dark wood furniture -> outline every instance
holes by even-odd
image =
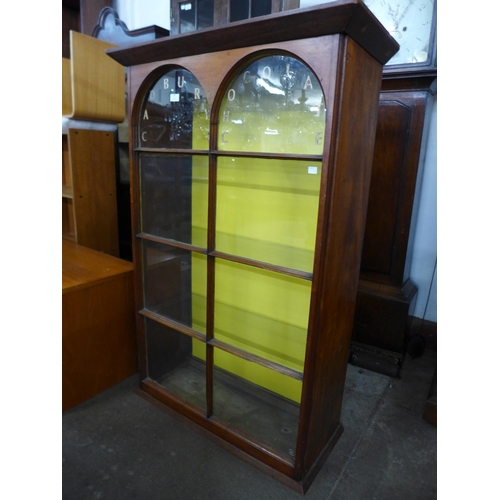
[[[436,31],[436,1],[426,0],[417,5],[411,2],[401,11],[397,1],[389,0],[385,2],[369,2],[370,7],[402,45],[401,50],[384,68],[366,227],[364,240],[353,337],[351,362],[356,365],[398,377],[409,339],[415,335],[425,337],[429,348],[436,345],[434,322],[430,337],[422,334],[424,320],[412,318],[418,291],[410,277],[411,251],[413,244],[416,211],[413,204],[419,197],[431,106],[436,89],[437,66]]]
[[[299,0],[185,0],[171,0],[171,34],[183,34],[188,32],[215,26],[220,26],[232,22],[268,14],[272,14],[297,8],[299,7]]]
[[[62,239],[62,411],[66,411],[116,384],[137,372],[137,344],[135,334],[133,280],[133,267],[131,263]]]
[[[134,256],[142,396],[159,406],[174,413],[242,458],[300,492],[305,492],[342,432],[340,413],[353,322],[383,65],[397,50],[397,45],[361,1],[344,0],[323,6],[243,21],[108,52],[110,56],[130,69],[128,80]]]
[[[70,58],[70,42],[69,35],[70,31],[75,31],[83,34],[90,35],[98,18],[99,13],[103,8],[111,6],[111,0],[62,0],[62,57]]]
[[[415,217],[414,202],[419,196],[430,113],[436,89],[435,55],[425,64],[388,67],[384,69],[368,208],[351,350],[351,362],[356,365],[395,377],[399,376],[401,365],[406,353],[406,347],[412,331],[413,312],[418,291],[416,285],[410,280],[410,267],[415,228]]]

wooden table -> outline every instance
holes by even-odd
[[[109,388],[137,372],[137,346],[135,334],[134,300],[133,289],[133,264],[117,258],[79,245],[63,239],[62,245],[62,411],[67,410]]]

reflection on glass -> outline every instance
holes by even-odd
[[[249,0],[230,0],[230,22],[234,22],[245,19],[249,17]]]
[[[214,349],[214,416],[220,418],[232,426],[264,444],[292,458],[295,454],[298,425],[299,405],[269,390],[264,389],[260,383],[252,380],[256,375],[259,379],[272,381],[274,385],[284,386],[288,385],[293,386],[292,392],[301,392],[301,382],[227,353],[218,349]]]
[[[209,115],[207,100],[203,89],[196,78],[189,71],[181,69],[173,69],[161,76],[148,92],[147,99],[141,109],[139,119],[139,146],[151,148],[208,149]]]
[[[317,220],[321,171],[321,163],[292,160],[268,160],[244,158],[218,157],[217,187],[216,247],[219,251],[273,264],[308,272],[312,272]]]
[[[272,6],[272,0],[252,0],[251,7],[251,16],[252,18],[264,15],[270,14]]]
[[[206,247],[207,243],[208,177],[208,159],[204,156],[182,156],[141,153],[139,161],[141,189],[141,232],[199,246]]]
[[[201,29],[213,26],[214,12],[214,0],[198,0],[197,5],[197,29]]]
[[[203,255],[164,245],[143,240],[144,276],[144,303],[145,309],[180,323],[202,333],[206,332],[206,257]]]
[[[219,150],[309,154],[322,154],[325,128],[325,102],[320,83],[312,71],[300,61],[292,57],[283,55],[274,55],[257,59],[238,73],[228,86],[220,109],[218,139]]]
[[[179,4],[180,28],[180,33],[185,33],[213,26],[214,10],[214,0],[194,0],[192,1],[183,2]]]
[[[145,325],[146,331],[148,377],[161,385],[175,395],[203,410],[206,409],[205,361],[192,354],[195,344],[203,344],[199,341],[151,320],[146,319]]]
[[[265,270],[217,259],[215,278],[214,335],[216,339],[299,372],[303,371],[309,312],[311,289],[311,282]],[[296,386],[283,386],[275,385],[271,378],[259,378],[256,371],[251,381],[265,387],[294,401],[300,401],[300,392],[288,392]]]
[[[180,33],[185,33],[193,31],[196,29],[196,14],[195,1],[187,1],[179,4],[180,26]]]

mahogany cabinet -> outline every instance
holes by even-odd
[[[129,69],[128,81],[134,264],[141,381],[140,393],[149,401],[178,416],[243,459],[300,492],[305,492],[342,432],[340,413],[352,330],[367,204],[383,64],[397,51],[398,46],[361,1],[343,0],[322,6],[261,17],[106,52]]]

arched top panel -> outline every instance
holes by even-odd
[[[139,127],[139,134],[138,141],[139,147],[165,149],[179,149],[208,150],[210,115],[205,92],[196,77],[189,71],[179,67],[175,67],[166,70],[150,85],[145,94],[138,117]]]
[[[318,79],[312,70],[293,55],[281,54],[264,55],[239,68],[235,75],[224,89],[219,110],[217,148],[223,151],[321,155],[323,151],[326,115],[324,94]]]

